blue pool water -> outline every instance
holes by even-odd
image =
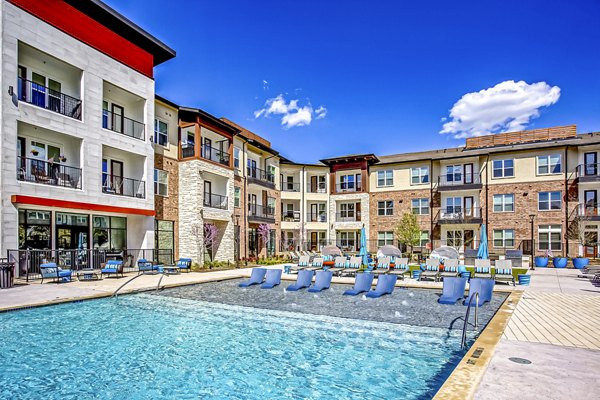
[[[432,397],[464,354],[459,348],[459,331],[268,310],[143,294],[81,302],[0,314],[0,399],[332,399],[424,399]]]

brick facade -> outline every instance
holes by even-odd
[[[154,199],[155,204],[156,220],[162,220],[173,221],[174,237],[174,255],[175,259],[179,258],[179,183],[179,168],[178,161],[159,154],[155,154],[154,163],[154,167],[168,172],[168,196],[163,196],[155,195]]]

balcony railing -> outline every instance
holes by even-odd
[[[22,78],[18,78],[18,96],[19,100],[75,119],[81,120],[82,102],[81,100],[44,86]]]
[[[438,188],[452,188],[457,189],[461,187],[468,189],[472,188],[481,187],[481,176],[477,173],[473,173],[469,174],[447,174],[441,175],[438,179]]]
[[[143,123],[109,111],[110,110],[102,109],[102,127],[137,139],[144,140],[145,125]]]
[[[264,206],[250,203],[248,206],[248,214],[249,218],[261,219],[266,220],[274,220],[275,216],[275,211],[274,207]]]
[[[581,181],[596,181],[600,180],[600,163],[588,163],[586,164],[581,164],[577,166],[576,171],[576,177]]]
[[[298,183],[291,183],[283,181],[281,185],[281,190],[285,192],[299,192],[300,190],[300,184]]]
[[[439,210],[437,215],[435,219],[440,223],[481,223],[482,219],[481,208],[475,207],[465,209],[461,207],[446,207]]]
[[[282,215],[282,220],[288,222],[300,222],[300,212],[298,211],[285,211]]]
[[[102,179],[102,190],[104,193],[123,196],[139,198],[145,198],[145,182],[140,180],[133,179],[115,175],[103,174]]]
[[[580,203],[579,205],[578,203],[576,210],[576,214],[578,217],[582,217],[583,219],[588,218],[591,220],[596,220],[598,216],[599,218],[600,216],[600,210],[597,204],[596,205]]]
[[[248,178],[254,179],[254,180],[272,185],[274,185],[275,178],[274,175],[267,171],[255,167],[247,166],[247,174]]]
[[[336,214],[336,222],[356,222],[361,221],[361,219],[360,212],[339,212],[337,213]]]
[[[225,210],[228,209],[228,197],[212,193],[204,192],[204,198],[203,202],[204,206],[214,208],[221,209]]]
[[[229,167],[230,159],[229,154],[226,152],[213,147],[207,145],[203,145],[201,149],[201,156],[206,159]]]
[[[349,183],[345,183],[337,184],[336,187],[336,193],[341,193],[358,192],[362,192],[362,184],[359,182],[353,182]]]
[[[195,147],[193,143],[189,143],[185,144],[182,144],[181,149],[181,154],[182,158],[185,158],[194,157],[195,153]]]
[[[327,222],[327,214],[326,212],[322,212],[320,213],[309,213],[308,212],[306,221],[309,222]]]
[[[327,193],[326,183],[325,182],[322,182],[318,183],[308,183],[307,186],[307,191],[311,193]]]
[[[81,189],[81,178],[82,172],[81,168],[69,166],[55,162],[50,162],[37,159],[22,157],[17,157],[17,180],[75,189]]]

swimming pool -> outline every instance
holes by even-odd
[[[0,314],[0,326],[2,366],[0,376],[1,397],[13,399],[77,399],[90,398],[113,399],[183,398],[196,399],[377,399],[403,398],[410,399],[431,398],[464,354],[459,348],[460,331],[436,328],[253,308],[165,296],[138,294],[108,299],[72,303]]]

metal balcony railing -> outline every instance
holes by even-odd
[[[145,198],[145,182],[140,180],[113,175],[103,174],[102,177],[102,191],[108,194],[139,198]]]
[[[248,216],[251,218],[265,219],[274,220],[275,216],[275,211],[274,207],[264,206],[250,203],[248,206]]]
[[[600,176],[600,163],[588,163],[584,164],[581,164],[576,167],[576,178],[585,178],[587,177],[595,179],[596,177]]]
[[[21,157],[17,157],[17,179],[21,181],[25,181],[54,186],[76,189],[81,189],[82,175],[82,169],[80,168],[69,166],[55,162],[50,162],[32,158]]]
[[[204,194],[204,198],[203,202],[204,206],[214,208],[226,210],[228,207],[228,197],[226,196],[205,192]]]
[[[102,127],[137,139],[144,140],[145,127],[144,123],[134,120],[123,115],[116,114],[106,109],[102,109]]]
[[[482,215],[480,207],[465,208],[459,207],[446,207],[439,210],[436,216],[435,220],[442,223],[481,223]]]
[[[247,168],[247,174],[248,178],[254,179],[260,182],[268,183],[269,184],[274,185],[275,178],[274,175],[268,172],[258,168],[249,166]]]
[[[322,212],[320,213],[308,213],[307,216],[306,222],[327,222],[327,214],[326,212]]]
[[[362,192],[362,186],[361,182],[350,182],[346,183],[336,184],[336,193],[360,192]]]
[[[18,79],[18,99],[27,103],[58,113],[76,119],[81,120],[82,102],[81,100],[25,79],[20,77]]]
[[[481,185],[481,177],[479,173],[474,173],[464,174],[445,174],[438,177],[438,186],[441,187],[471,186],[472,184],[474,186]]]
[[[308,183],[307,186],[307,191],[310,193],[327,193],[327,187],[325,182],[322,182],[314,184],[312,183]]]
[[[360,212],[339,212],[337,213],[336,214],[336,222],[356,222],[361,221],[361,219]]]
[[[292,183],[283,181],[281,184],[281,190],[285,192],[299,192],[300,190],[300,184],[298,183]]]
[[[285,211],[282,215],[282,220],[288,222],[300,222],[300,212],[298,211]]]
[[[597,204],[594,205],[590,204],[581,203],[577,205],[575,212],[576,212],[576,216],[581,217],[596,217],[600,216],[600,210]]]
[[[230,158],[228,153],[224,151],[218,149],[207,145],[203,145],[201,149],[201,156],[206,159],[229,167],[230,162]]]
[[[195,153],[195,147],[193,143],[189,143],[185,144],[182,144],[181,149],[181,154],[182,158],[185,158],[194,157]]]

